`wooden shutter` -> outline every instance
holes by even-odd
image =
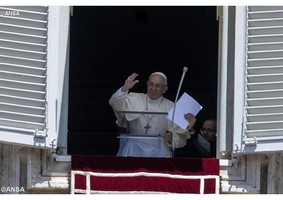
[[[253,152],[274,151],[283,150],[283,61],[283,7],[277,6],[247,6],[245,12],[240,12],[237,14],[245,14],[242,19],[245,19],[244,27],[244,32],[238,32],[236,27],[236,38],[242,37],[244,40],[243,53],[244,66],[239,66],[235,65],[235,68],[243,68],[243,79],[244,83],[243,94],[244,100],[243,104],[242,133],[234,133],[238,142],[235,146],[235,151],[249,153]],[[241,98],[235,101],[240,102]],[[241,124],[233,124],[235,125],[241,126]],[[237,84],[237,78],[234,83]]]
[[[56,73],[56,65],[52,66],[49,64],[48,57],[47,45],[51,43],[48,39],[48,29],[50,14],[49,7],[39,6],[13,6],[11,7],[0,7],[0,141],[20,144],[33,145],[44,147],[52,147],[56,146],[46,139],[49,137],[47,133],[50,128],[48,126],[49,113],[54,113],[55,105],[53,102],[50,107],[48,100],[51,98],[48,95],[50,89],[48,81],[52,79],[49,77],[54,75],[50,72]],[[50,70],[51,66],[55,69]],[[57,78],[56,74],[53,78]],[[53,123],[57,123],[55,119]],[[54,136],[54,132],[50,135]]]

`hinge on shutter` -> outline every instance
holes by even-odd
[[[244,141],[245,145],[252,146],[256,146],[257,142],[256,137],[252,138],[245,138]]]
[[[34,136],[37,137],[42,138],[46,138],[47,136],[46,130],[41,131],[39,130],[35,130]]]

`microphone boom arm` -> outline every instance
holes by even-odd
[[[172,116],[172,152],[173,156],[171,157],[174,157],[175,145],[175,126],[174,119],[175,115],[176,105],[178,98],[181,87],[185,76],[186,71],[187,73],[188,68],[186,67],[183,68],[183,73],[181,78],[177,92],[174,104]]]

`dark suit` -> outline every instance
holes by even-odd
[[[185,147],[176,149],[175,152],[175,157],[183,157],[202,158],[209,158],[216,157],[216,141],[212,143],[210,143],[210,152],[199,143],[198,137],[201,137],[201,135],[197,133],[194,133],[191,138],[187,140],[187,143]]]

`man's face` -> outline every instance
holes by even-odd
[[[206,120],[203,124],[202,128],[200,129],[200,133],[203,137],[204,138],[209,142],[211,143],[215,141],[216,137],[216,122],[213,120]]]
[[[150,99],[155,100],[161,97],[167,90],[167,85],[165,85],[165,81],[164,77],[161,76],[157,74],[156,75],[152,75],[147,82],[147,93]]]

